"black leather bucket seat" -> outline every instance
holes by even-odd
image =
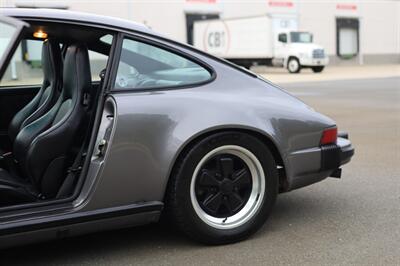
[[[14,156],[19,172],[19,176],[4,170],[0,169],[0,206],[19,203],[39,199],[49,199],[55,197],[66,175],[66,171],[71,161],[71,147],[77,144],[77,140],[82,139],[80,132],[83,122],[87,116],[88,107],[85,101],[85,96],[91,91],[91,75],[87,48],[83,45],[70,45],[67,49],[64,61],[63,82],[62,92],[54,106],[44,115],[22,129],[16,137],[14,144]]]
[[[8,135],[12,144],[22,128],[34,121],[46,113],[55,103],[59,95],[62,79],[62,60],[60,46],[58,42],[52,39],[44,41],[42,48],[42,59],[43,81],[41,88],[34,98],[22,109],[14,116],[9,126]],[[0,156],[4,153],[0,151]]]

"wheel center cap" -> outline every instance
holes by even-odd
[[[225,179],[226,180],[222,181],[220,188],[221,192],[226,193],[231,193],[233,190],[233,185],[232,181]]]

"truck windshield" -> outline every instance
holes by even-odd
[[[2,58],[12,38],[16,31],[15,27],[11,26],[11,25],[0,22],[0,58]]]
[[[312,43],[313,36],[312,35],[312,34],[305,32],[291,32],[290,35],[292,44],[293,43]]]

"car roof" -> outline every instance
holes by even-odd
[[[128,30],[135,31],[152,34],[153,35],[160,35],[147,27],[146,25],[139,23],[114,17],[98,15],[83,12],[79,12],[66,10],[53,9],[37,8],[0,8],[0,15],[5,16],[19,18],[26,20],[33,19],[47,19],[63,21],[77,22],[81,22],[104,26],[115,28],[119,28]]]

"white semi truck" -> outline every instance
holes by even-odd
[[[264,16],[230,19],[220,19],[199,21],[194,23],[194,46],[209,53],[226,59],[241,66],[248,68],[254,65],[264,65],[284,67],[291,73],[299,73],[302,68],[310,68],[317,73],[323,71],[324,67],[328,64],[329,60],[322,46],[313,43],[313,36],[310,32],[298,30],[297,16],[291,15],[264,15]]]

